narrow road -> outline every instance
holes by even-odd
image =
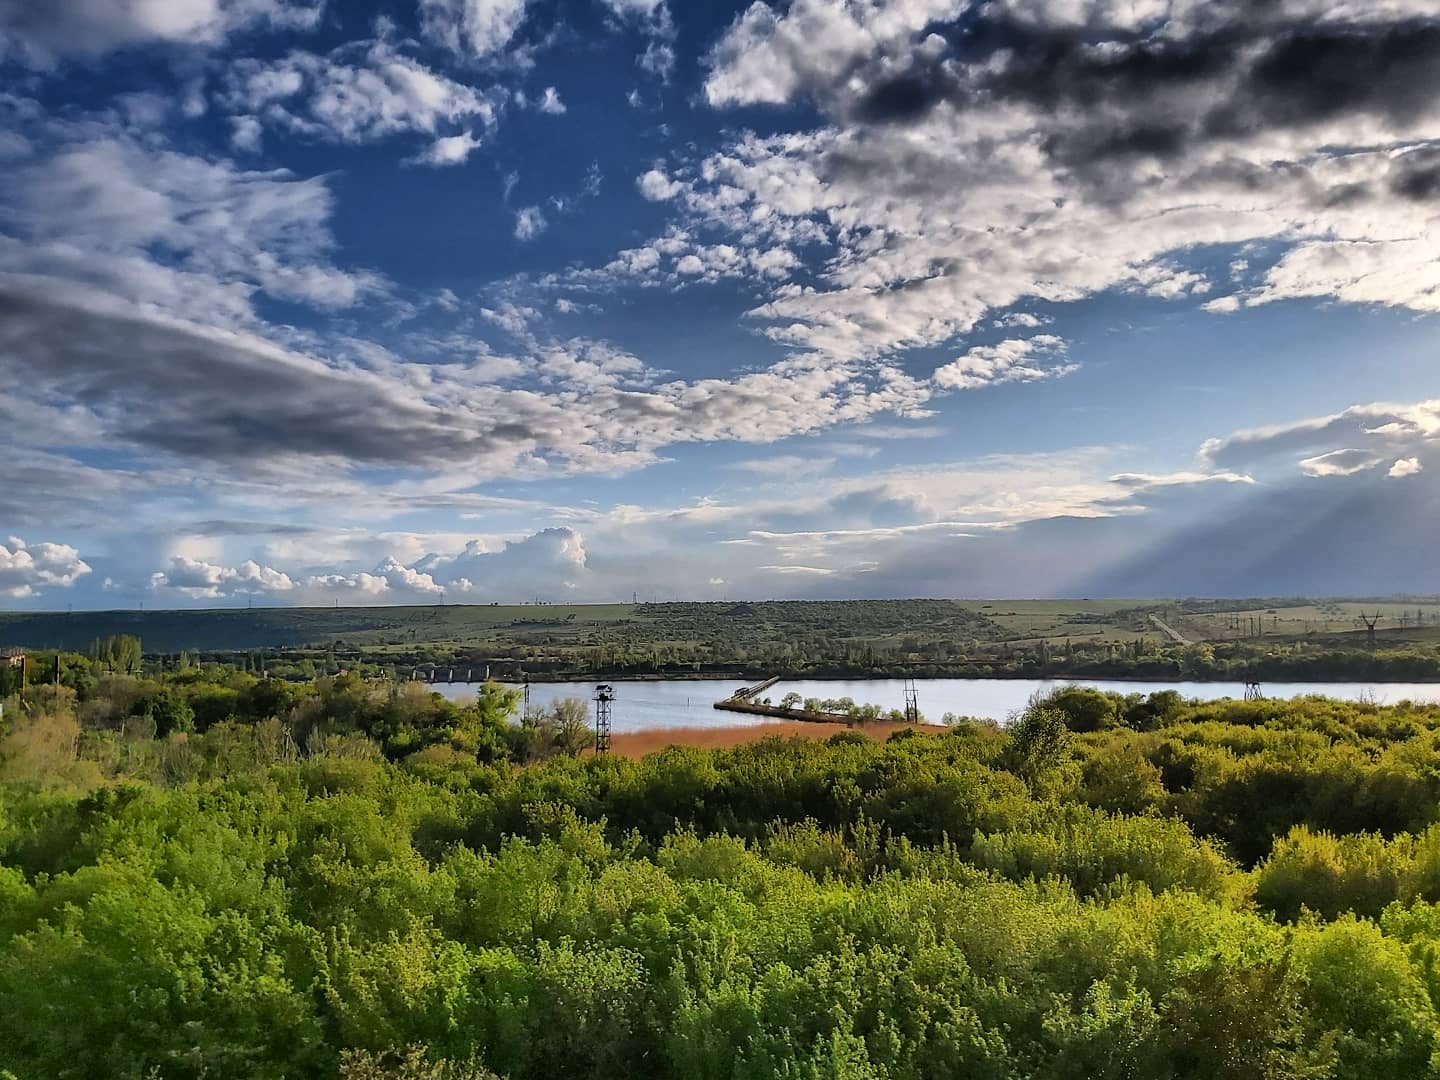
[[[1182,645],[1190,645],[1194,643],[1162,620],[1159,616],[1151,614],[1150,620],[1153,624],[1166,634],[1176,643]]]

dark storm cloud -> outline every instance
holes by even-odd
[[[1368,595],[1440,591],[1440,568],[1433,557],[1433,506],[1440,495],[1438,478],[1424,473],[1403,482],[1372,473],[1351,477],[1306,481],[1254,494],[1219,519],[1199,522],[1156,539],[1148,548],[1088,577],[1082,585],[1091,595],[1163,595],[1245,596],[1262,595]]]
[[[517,420],[454,415],[417,399],[404,399],[395,385],[363,372],[327,367],[256,339],[159,319],[103,302],[94,304],[52,286],[43,290],[28,280],[0,277],[0,368],[26,388],[38,388],[95,411],[111,436],[140,446],[192,458],[234,463],[297,455],[379,465],[415,465],[472,460],[491,454],[513,453],[535,443],[536,433]]]
[[[1001,102],[1023,103],[1069,119],[1049,130],[1045,148],[1054,159],[1079,170],[1140,158],[1177,159],[1199,144],[1249,138],[1279,129],[1305,128],[1350,117],[1370,117],[1404,129],[1434,109],[1440,94],[1440,20],[1420,17],[1390,22],[1315,25],[1314,21],[1286,19],[1279,4],[1216,5],[1199,30],[1173,30],[1169,23],[1134,31],[1105,27],[1051,28],[992,13],[994,4],[963,25],[934,28],[913,57],[878,61],[868,74],[862,67],[857,80],[866,85],[857,95],[851,89],[857,73],[817,93],[841,114],[863,123],[906,123],[924,117],[941,102],[961,109],[984,109]],[[933,30],[939,29],[947,48],[937,55]]]
[[[1440,149],[1425,148],[1401,155],[1393,161],[1390,189],[1395,193],[1416,201],[1426,201],[1440,197]]]

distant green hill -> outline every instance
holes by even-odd
[[[872,657],[912,657],[938,662],[988,649],[1101,646],[1105,643],[1250,642],[1258,646],[1286,641],[1365,644],[1360,615],[1380,615],[1379,637],[1387,646],[1432,645],[1440,634],[1440,600],[1422,597],[1383,599],[1138,600],[1134,599],[757,601],[584,605],[455,605],[0,613],[0,645],[85,650],[94,639],[115,634],[138,635],[148,653],[277,649],[336,645],[367,653],[473,650],[499,656],[529,649],[530,655],[565,656],[597,668],[623,657],[675,663],[753,659],[767,662],[823,658],[867,665]]]
[[[573,632],[578,623],[613,622],[633,615],[632,605],[542,606],[445,606],[165,610],[140,612],[134,610],[62,613],[0,613],[0,643],[35,648],[61,648],[84,651],[94,639],[114,634],[130,634],[140,637],[147,652],[177,652],[181,650],[237,650],[322,645],[337,642],[371,646],[429,643],[476,643],[506,638],[527,628],[548,627]]]

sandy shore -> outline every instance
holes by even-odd
[[[841,723],[779,722],[745,726],[710,728],[668,728],[612,735],[611,752],[630,758],[637,758],[673,745],[715,748],[739,746],[773,736],[824,739],[841,732],[854,731],[881,742],[897,731],[908,728],[930,733],[945,731],[943,727],[928,725],[912,725],[889,721],[850,726]]]

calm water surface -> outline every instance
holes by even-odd
[[[744,685],[741,680],[614,681],[613,729],[618,732],[684,727],[734,727],[770,722],[765,718],[715,710],[712,704]],[[1032,694],[1071,684],[1070,680],[985,679],[934,679],[917,681],[920,710],[925,717],[937,723],[945,713],[1002,721],[1025,706]],[[1283,698],[1317,694],[1344,700],[1370,699],[1385,705],[1405,700],[1430,703],[1440,702],[1440,684],[1384,683],[1266,683],[1262,688],[1266,698]],[[861,704],[874,703],[886,709],[903,708],[903,680],[798,680],[780,682],[764,694],[777,704],[787,692],[825,699],[849,697]],[[1174,689],[1187,698],[1206,700],[1244,697],[1243,682],[1170,683],[1128,681],[1078,680],[1074,683],[1127,694]],[[559,698],[576,697],[588,700],[594,695],[594,682],[531,683],[531,706],[543,708]],[[434,688],[451,699],[474,695],[477,688],[471,683],[436,684]]]

